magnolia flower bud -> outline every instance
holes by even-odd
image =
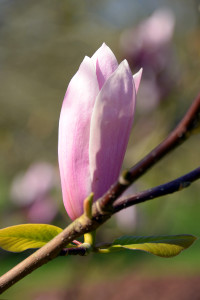
[[[94,193],[94,201],[103,195],[118,178],[127,146],[129,137],[133,122],[135,107],[136,95],[140,82],[142,70],[133,76],[126,59],[119,66],[115,57],[110,48],[103,44],[95,53],[91,58],[85,57],[77,72],[71,80],[65,95],[61,111],[59,126],[59,137],[58,148],[59,164],[64,205],[69,215],[72,220],[80,216],[83,212],[83,203],[85,198],[92,192]]]

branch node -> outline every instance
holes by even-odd
[[[131,184],[131,172],[130,174],[129,170],[124,170],[120,176],[119,178],[119,182],[122,186],[123,185],[127,186]]]

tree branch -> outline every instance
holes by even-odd
[[[194,170],[172,181],[155,187],[141,192],[134,195],[133,196],[121,199],[119,202],[114,203],[114,213],[116,213],[123,209],[133,205],[137,204],[163,196],[169,194],[179,191],[190,186],[192,182],[197,181],[200,177],[200,167],[199,167]]]
[[[96,216],[91,219],[83,215],[77,219],[73,222],[65,229],[53,239],[44,246],[35,252],[16,266],[12,269],[0,277],[0,294],[1,294],[10,287],[36,269],[58,256],[63,254],[63,249],[68,244],[74,240],[74,239],[79,237],[88,232],[95,230],[111,216],[105,215],[96,214]]]
[[[165,140],[148,155],[136,165],[128,171],[123,174],[120,178],[103,197],[94,203],[92,207],[92,213],[91,218],[85,215],[83,215],[70,224],[67,228],[43,247],[38,250],[5,274],[0,279],[0,294],[1,294],[10,287],[36,269],[63,253],[62,251],[70,242],[88,232],[94,231],[101,225],[110,218],[113,213],[120,210],[118,206],[113,207],[113,203],[131,183],[137,179],[158,161],[173,149],[185,140],[199,124],[200,118],[200,94],[199,96],[192,105],[183,119],[174,131],[169,136],[166,140]],[[150,192],[154,191],[154,189]],[[140,199],[142,199],[141,195]]]
[[[43,247],[38,250],[5,274],[0,277],[0,294],[1,294],[10,287],[33,271],[59,255],[85,255],[88,251],[82,246],[65,249],[66,245],[85,233],[96,229],[111,217],[112,214],[116,213],[125,208],[130,206],[168,194],[178,191],[184,188],[189,187],[191,183],[200,178],[200,167],[191,172],[170,182],[137,194],[132,197],[126,198],[117,203],[114,204],[112,212],[103,215],[102,211],[97,211],[97,208],[95,204],[93,206],[92,219],[90,219],[84,215],[77,219],[72,223],[61,233]]]
[[[116,199],[134,182],[145,173],[153,166],[165,156],[189,138],[193,133],[200,125],[200,93],[176,128],[174,129],[164,141],[155,148],[146,156],[134,166],[123,174],[119,179],[119,181],[115,183],[101,199],[100,205],[102,210],[106,210],[111,208]]]

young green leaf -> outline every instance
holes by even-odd
[[[119,250],[127,249],[132,250],[138,250],[147,252],[153,254],[157,256],[166,257],[172,257],[178,255],[182,251],[188,248],[196,239],[196,237],[192,235],[188,235],[184,234],[185,235],[163,236],[138,237],[134,236],[124,236],[117,239],[104,251],[102,249],[98,252],[113,252]]]
[[[18,225],[5,228],[0,230],[0,248],[1,248],[8,251],[15,252],[19,252],[32,248],[39,248],[43,246],[47,243],[62,231],[62,229],[58,227],[52,225],[44,224],[20,224],[22,225]]]

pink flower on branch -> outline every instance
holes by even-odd
[[[83,200],[93,191],[95,200],[102,196],[117,179],[119,175],[133,122],[135,108],[136,94],[141,80],[142,70],[133,76],[126,60],[123,61],[118,65],[116,58],[108,46],[103,44],[94,54],[91,58],[85,57],[77,72],[71,80],[65,95],[61,111],[59,126],[59,137],[58,148],[59,164],[64,205],[71,219],[79,217],[83,212]]]

